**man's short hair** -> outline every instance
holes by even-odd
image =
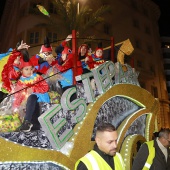
[[[95,132],[99,132],[110,131],[108,132],[116,131],[116,128],[110,123],[102,123],[97,126],[97,131]]]
[[[168,137],[168,136],[170,133],[170,129],[168,128],[162,128],[159,132],[159,137],[169,138]]]

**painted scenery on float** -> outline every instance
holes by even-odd
[[[38,117],[40,128],[37,130],[32,129],[26,133],[18,128],[22,125],[26,111],[26,102],[22,103],[18,109],[12,109],[12,103],[19,100],[21,96],[27,95],[24,88],[16,91],[22,93],[18,98],[14,100],[14,96],[16,92],[12,91],[9,93],[2,92],[3,99],[0,104],[0,146],[1,150],[0,159],[0,169],[8,169],[12,168],[17,169],[23,168],[36,169],[74,169],[75,162],[93,148],[96,128],[101,122],[106,122],[111,123],[117,128],[118,134],[118,151],[121,153],[126,165],[127,170],[131,167],[133,155],[136,153],[136,145],[138,142],[142,143],[151,139],[151,135],[157,125],[155,123],[156,117],[159,111],[159,105],[157,100],[147,91],[140,87],[138,80],[139,73],[133,67],[126,63],[124,59],[125,55],[130,56],[134,49],[129,39],[114,46],[118,49],[116,57],[118,62],[109,61],[105,61],[90,70],[89,72],[80,74],[75,77],[76,83],[69,88],[62,90],[58,83],[69,83],[73,81],[68,78],[64,77],[68,70],[60,71],[60,66],[48,68],[47,73],[43,80],[47,82],[51,89],[48,93],[50,97],[50,102],[39,102],[40,115]],[[0,71],[3,72],[4,67],[13,52],[11,48],[6,54],[0,54],[1,66]],[[105,53],[109,53],[106,49]],[[7,69],[7,74],[10,69]],[[64,47],[61,52],[65,50]]]

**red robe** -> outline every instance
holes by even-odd
[[[21,56],[22,59],[23,55],[22,56],[21,52],[14,50],[13,51],[9,57],[8,62],[7,60],[7,64],[5,64],[3,70],[1,74],[2,74],[2,83],[3,81],[2,89],[3,89],[8,92],[11,92],[12,88],[11,90],[12,81],[16,80],[20,77],[21,73],[20,73],[19,69],[17,69],[18,66],[14,64],[14,60],[18,57],[16,56]]]
[[[21,77],[17,82],[15,89],[14,99],[13,108],[18,108],[22,103],[22,102],[26,101],[27,97],[30,95],[29,92],[29,88],[26,87],[30,87],[31,91],[36,94],[37,93],[43,93],[41,94],[48,92],[49,88],[49,87],[45,80],[43,80],[42,76],[41,76],[38,74],[35,73],[29,77],[25,77],[21,76]],[[22,89],[24,90],[21,90]]]

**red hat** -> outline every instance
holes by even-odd
[[[100,49],[101,50],[103,51],[103,48],[99,47],[98,46],[95,50],[95,52]]]
[[[51,46],[47,47],[44,46],[46,45],[42,45],[40,51],[41,53],[46,52],[52,52],[52,47]]]
[[[20,59],[20,63],[19,68],[21,69],[28,66],[33,66],[32,62],[30,61],[26,62],[22,59]]]
[[[44,41],[44,45],[42,45],[40,51],[41,53],[46,52],[52,52],[52,48],[49,41],[48,37],[45,37]]]
[[[66,46],[65,46],[62,52],[62,54],[71,54],[72,52],[70,48]]]
[[[87,44],[81,44],[78,49],[78,56],[80,54],[81,50],[81,49],[84,45],[86,49],[87,50],[85,55],[87,55],[89,48]]]

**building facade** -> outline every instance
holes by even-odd
[[[115,44],[123,41],[129,38],[135,50],[131,56],[134,60],[134,66],[136,70],[140,72],[139,77],[140,86],[148,91],[156,98],[160,101],[160,119],[158,119],[158,123],[160,123],[162,127],[170,127],[170,121],[169,104],[164,101],[169,101],[168,96],[165,76],[164,71],[161,47],[161,41],[159,33],[158,20],[160,15],[160,11],[157,5],[150,0],[116,0],[98,1],[87,1],[79,2],[79,11],[81,7],[87,5],[94,10],[104,4],[111,6],[111,11],[103,16],[105,17],[105,22],[97,25],[89,30],[89,33],[93,33],[98,39],[110,39],[110,37],[114,37]],[[57,42],[52,44],[54,48],[59,42],[56,40],[63,40],[67,35],[63,32],[58,32],[52,27],[47,27],[45,23],[48,21],[43,17],[34,14],[31,9],[36,7],[37,3],[43,5],[51,15],[58,15],[53,5],[50,1],[40,0],[14,0],[7,0],[0,28],[0,52],[6,52],[9,47],[15,47],[16,43],[21,39],[32,47],[28,50],[31,56],[39,52],[41,44],[43,44],[45,35],[49,37],[51,42]],[[104,46],[107,46],[108,44],[104,42]],[[60,25],[60,20],[58,20],[58,25]]]

